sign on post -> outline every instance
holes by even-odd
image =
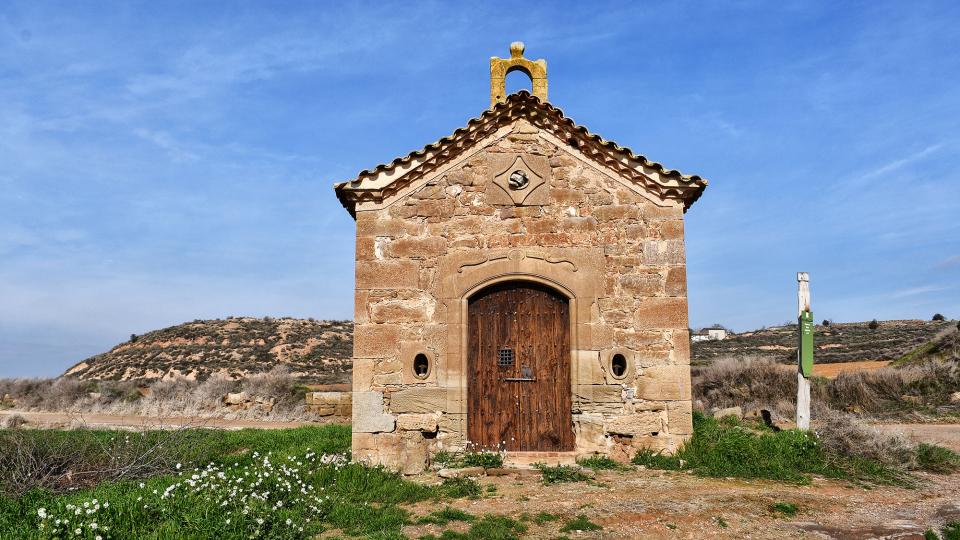
[[[801,313],[798,321],[800,330],[799,341],[799,363],[800,371],[804,377],[809,378],[812,374],[813,368],[814,330],[813,315],[811,311],[807,310]]]

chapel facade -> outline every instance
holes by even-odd
[[[509,59],[491,58],[491,107],[448,137],[335,185],[337,197],[356,221],[356,273],[353,375],[353,457],[413,474],[425,469],[436,452],[488,447],[532,461],[600,454],[627,461],[640,447],[672,453],[692,432],[692,420],[683,214],[705,190],[707,181],[665,167],[578,126],[547,101],[546,61],[526,59],[522,43],[513,43]],[[505,95],[505,75],[518,69],[532,78],[532,91]]]

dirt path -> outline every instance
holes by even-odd
[[[874,427],[893,433],[901,433],[916,442],[922,442],[944,446],[960,453],[960,424],[875,424]]]
[[[77,427],[123,429],[175,429],[183,427],[201,427],[231,430],[250,428],[263,429],[276,429],[293,428],[308,425],[319,425],[315,422],[306,422],[211,418],[197,417],[162,417],[117,415],[94,413],[29,412],[13,410],[0,411],[0,424],[9,416],[21,416],[27,421],[29,426],[47,428]]]
[[[913,489],[886,487],[867,489],[842,482],[816,479],[808,486],[793,486],[773,482],[699,478],[685,473],[643,470],[601,472],[594,481],[543,486],[538,476],[480,478],[485,490],[492,486],[494,491],[479,500],[458,500],[451,505],[475,515],[501,514],[520,519],[527,513],[529,531],[523,538],[554,539],[565,522],[582,513],[603,530],[565,533],[569,538],[600,539],[677,539],[728,538],[732,539],[813,538],[860,539],[875,538],[923,538],[923,531],[931,527],[939,529],[947,521],[960,520],[960,474],[949,476],[921,475],[919,485]],[[464,531],[463,523],[448,526],[420,525],[406,527],[403,532],[412,539],[430,533],[437,535],[445,528]],[[794,503],[800,511],[793,517],[777,515],[769,507],[776,502]],[[542,511],[557,515],[560,519],[539,524],[529,519]],[[415,507],[418,515],[437,510],[436,503],[424,503]],[[436,478],[424,477],[424,481],[436,482]]]

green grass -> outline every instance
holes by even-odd
[[[960,469],[960,454],[946,448],[930,444],[922,443],[916,446],[916,454],[917,468],[925,471],[943,474],[955,472]]]
[[[502,453],[484,450],[477,451],[469,451],[454,453],[443,451],[439,452],[433,456],[433,461],[446,468],[482,467],[486,469],[491,468],[502,468],[504,457]]]
[[[694,435],[673,455],[643,451],[637,453],[633,463],[656,469],[675,470],[691,470],[700,476],[768,479],[798,484],[808,484],[814,475],[880,484],[910,485],[911,480],[908,474],[898,469],[877,462],[855,457],[828,455],[813,433],[796,430],[773,431],[759,425],[747,424],[730,417],[718,420],[706,417],[701,412],[694,412]]]
[[[420,518],[415,522],[419,524],[427,524],[446,525],[452,521],[459,521],[470,522],[475,520],[474,516],[461,510],[450,507],[446,507],[442,510],[436,511]]]
[[[557,515],[546,512],[539,512],[535,517],[534,515],[533,520],[536,524],[541,525],[545,523],[555,521],[561,519]]]
[[[541,472],[542,478],[544,484],[552,484],[568,482],[576,482],[589,480],[589,477],[583,474],[581,470],[577,467],[560,465],[556,466],[549,466],[541,463],[533,465]]]
[[[626,468],[621,464],[606,456],[597,455],[577,460],[577,462],[581,467],[590,468],[594,470],[622,470]]]
[[[586,531],[602,530],[601,526],[590,521],[585,515],[581,514],[575,518],[567,521],[559,532]]]
[[[927,529],[924,534],[924,540],[960,540],[960,522],[955,521],[946,523],[939,534],[932,529]]]
[[[773,513],[782,515],[788,517],[792,517],[796,515],[798,511],[798,507],[794,504],[788,502],[778,501],[769,506],[769,510]]]
[[[518,521],[506,516],[487,515],[475,521],[467,532],[463,533],[447,530],[438,536],[430,534],[421,536],[420,540],[519,540],[520,536],[527,530],[527,526]]]
[[[33,490],[19,497],[0,496],[0,537],[29,539],[62,536],[92,540],[99,534],[106,538],[175,539],[200,538],[249,538],[292,539],[309,538],[326,530],[337,529],[348,535],[372,538],[401,538],[401,528],[412,521],[409,511],[402,505],[427,500],[439,500],[480,494],[477,482],[459,479],[436,486],[420,485],[386,469],[350,463],[345,453],[350,448],[349,426],[328,426],[286,430],[198,431],[187,434],[195,444],[196,468],[182,464],[181,470],[142,479],[102,483],[93,487],[62,493]],[[126,437],[125,432],[79,431],[75,432],[46,432],[43,437],[64,437],[82,446],[85,438]],[[438,519],[459,519],[464,517],[450,508],[431,515]],[[49,534],[57,519],[71,519],[68,525],[60,523],[61,534]],[[82,530],[80,535],[72,534],[77,526]],[[169,496],[163,496],[173,486]]]

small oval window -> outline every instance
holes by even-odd
[[[627,362],[625,357],[623,354],[617,353],[611,359],[611,372],[614,377],[619,378],[623,378],[627,372]]]
[[[413,363],[413,370],[414,376],[420,379],[425,379],[429,375],[430,369],[430,361],[426,354],[422,353],[418,353],[415,357]]]

